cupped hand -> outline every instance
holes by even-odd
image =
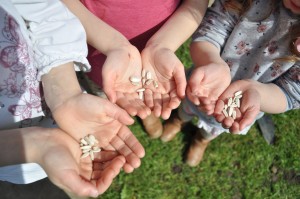
[[[259,92],[252,86],[251,81],[243,80],[239,80],[232,83],[224,92],[220,97],[215,108],[214,114],[217,121],[221,123],[224,128],[229,128],[231,133],[238,133],[248,126],[252,124],[255,120],[260,111],[260,104],[261,100]],[[229,98],[234,96],[237,91],[242,91],[242,97],[240,100],[240,108],[234,108],[236,112],[236,118],[230,117],[225,117],[222,111]]]
[[[188,81],[187,89],[186,93],[189,100],[199,107],[199,109],[209,115],[213,114],[216,102],[219,97],[228,86],[231,80],[230,71],[228,66],[225,62],[223,63],[211,63],[207,65],[195,67]]]
[[[125,158],[114,151],[102,151],[98,153],[95,153],[95,158],[93,162],[89,157],[81,158],[81,150],[78,142],[65,133],[58,129],[51,129],[44,142],[37,143],[41,146],[39,152],[40,157],[38,162],[43,168],[52,182],[65,191],[81,197],[96,197],[106,191],[111,184],[113,180],[119,173],[125,162]]]
[[[141,52],[143,69],[148,72],[152,73],[152,79],[158,83],[157,87],[153,84],[146,85],[145,87],[150,90],[145,94],[145,102],[147,106],[151,107],[153,111],[155,116],[159,117],[160,116],[164,119],[168,119],[172,110],[178,107],[180,103],[182,98],[185,96],[186,82],[184,67],[183,65],[177,57],[174,52],[168,49],[164,48],[157,48],[147,47]]]
[[[142,68],[141,57],[139,51],[133,45],[128,45],[128,46],[116,49],[114,49],[107,53],[107,57],[102,69],[103,83],[103,89],[110,101],[117,104],[124,109],[131,115],[134,116],[136,115],[142,118],[146,118],[152,112],[144,103],[137,93],[136,90],[142,87],[141,83],[138,85],[133,85],[129,78],[133,76],[140,77]]]
[[[117,140],[119,145],[127,146],[126,154],[124,156],[126,157],[127,163],[133,166],[133,168],[137,168],[140,163],[135,163],[140,161],[139,159],[143,157],[145,152],[142,146],[130,130],[125,126],[132,124],[134,121],[125,111],[106,99],[103,99],[99,97],[82,93],[72,97],[59,106],[53,111],[53,115],[58,125],[62,129],[78,141],[85,136],[92,133],[99,141],[99,147],[104,148],[111,144],[112,141]],[[114,149],[122,154],[124,151],[118,151],[120,148]]]

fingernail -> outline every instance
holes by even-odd
[[[93,190],[90,192],[90,196],[95,198],[99,196],[99,194],[97,190]]]

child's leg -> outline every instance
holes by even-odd
[[[142,120],[143,125],[146,131],[150,138],[157,138],[161,136],[163,129],[162,122],[161,124],[160,118],[159,118],[155,116],[151,113],[147,118],[143,119]]]
[[[173,111],[171,116],[170,119],[167,120],[163,127],[163,133],[161,137],[161,139],[163,142],[167,142],[172,140],[176,135],[177,133],[181,131],[182,127],[188,122],[191,121],[194,116],[194,114],[193,113],[188,111],[189,109],[186,99],[184,101],[183,99],[181,106],[176,110],[178,111]]]

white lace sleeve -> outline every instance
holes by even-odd
[[[71,62],[75,62],[75,70],[81,70],[86,71],[90,70],[90,66],[86,58],[87,52],[86,34],[84,29],[80,22],[65,6],[65,5],[58,0],[11,0],[27,24],[28,32],[30,38],[33,44],[35,64],[36,64],[38,71],[38,80],[44,74],[48,73],[53,68],[65,63]]]

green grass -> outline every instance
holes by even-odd
[[[183,155],[189,142],[190,132],[181,133],[173,140],[168,143],[163,143],[159,140],[152,140],[148,138],[139,121],[130,127],[134,133],[143,145],[146,151],[146,156],[143,158],[141,167],[130,174],[121,173],[114,181],[111,187],[99,198],[106,199],[199,199],[282,199],[289,199],[300,198],[300,111],[296,110],[281,114],[271,116],[276,126],[276,140],[274,145],[268,145],[259,132],[257,125],[254,125],[246,136],[223,134],[216,139],[212,141],[206,151],[203,161],[198,167],[192,168],[186,165],[183,160]],[[187,46],[185,44],[177,53],[185,66],[190,66],[191,63]]]

